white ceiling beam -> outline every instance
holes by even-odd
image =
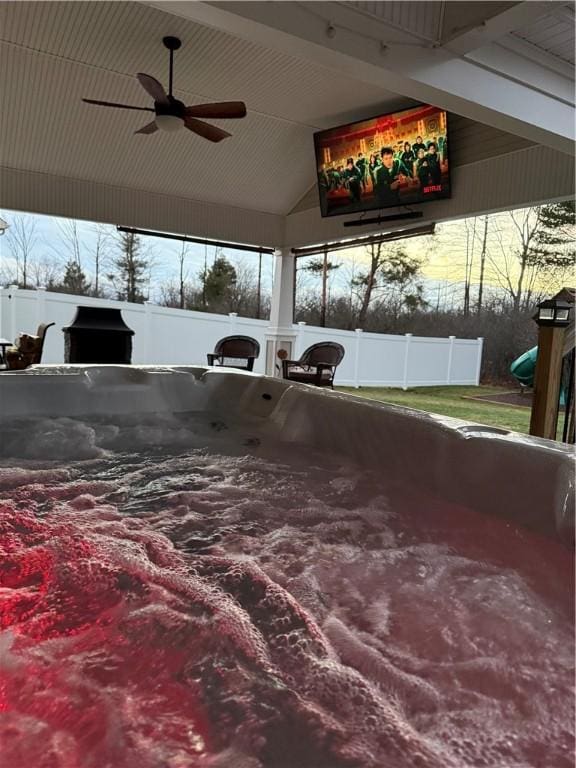
[[[571,64],[547,52],[526,40],[510,34],[498,42],[498,46],[506,49],[515,53],[525,61],[529,61],[561,76],[571,83],[572,91],[574,90],[574,66]]]
[[[513,45],[516,50],[511,50],[507,45],[500,43],[493,43],[481,49],[471,52],[466,58],[493,72],[504,73],[507,77],[525,85],[547,96],[553,96],[560,101],[573,107],[575,102],[574,80],[545,68],[536,62],[515,52],[523,47]]]
[[[465,29],[458,34],[443,42],[443,47],[455,54],[462,56],[468,53],[500,39],[510,32],[529,25],[550,12],[550,2],[521,2],[471,28]]]
[[[426,47],[420,42],[387,45],[386,26],[367,19],[362,32],[357,24],[350,29],[349,14],[335,3],[253,2],[176,2],[168,1],[149,3],[161,9],[226,31],[296,57],[304,58],[353,78],[376,85],[415,100],[430,103],[477,121],[572,155],[574,151],[574,109],[553,95],[555,83],[546,88],[544,69],[538,91],[526,83],[519,83],[502,73],[490,71],[475,62],[458,57],[443,49]],[[335,31],[331,37],[327,35],[329,22]]]

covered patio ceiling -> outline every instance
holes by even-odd
[[[574,193],[574,2],[169,2],[0,2],[0,207],[270,246],[299,246],[344,238],[343,217],[320,219],[312,135],[316,130],[427,101],[451,112],[450,134],[453,198],[422,205],[423,223],[567,198]],[[151,106],[134,75],[143,71],[167,83],[167,52],[161,43],[164,35],[177,35],[184,43],[175,60],[175,95],[187,104],[240,99],[247,103],[248,117],[239,121],[213,121],[234,135],[217,145],[187,132],[133,135],[148,119],[145,113],[104,109],[83,104],[82,97]],[[358,227],[354,237],[383,227]]]

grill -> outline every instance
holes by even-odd
[[[72,324],[62,329],[65,337],[65,363],[79,363],[130,364],[132,355],[132,337],[134,333],[125,323],[119,309],[95,307],[86,307],[78,306],[76,314]]]

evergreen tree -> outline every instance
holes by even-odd
[[[78,263],[74,261],[70,261],[66,266],[63,283],[64,292],[76,295],[89,295],[91,286],[91,284],[87,281],[86,276]]]
[[[139,235],[128,232],[118,232],[118,243],[120,247],[120,255],[112,261],[116,272],[108,276],[113,283],[119,300],[137,303],[143,303],[147,298],[143,292],[146,281],[146,277],[150,262],[142,253],[142,240]]]
[[[224,307],[231,301],[237,280],[237,276],[236,269],[223,255],[219,255],[209,269],[203,271],[200,276],[203,284],[203,292],[206,308],[215,311]]]
[[[549,267],[561,267],[573,265],[576,255],[574,246],[576,234],[575,205],[574,201],[568,201],[545,206],[539,209],[539,218],[532,258]]]
[[[74,295],[83,296],[91,295],[91,284],[87,281],[86,276],[80,266],[76,261],[70,260],[66,266],[64,276],[61,282],[51,280],[48,282],[47,289],[52,291]]]

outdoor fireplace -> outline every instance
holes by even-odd
[[[130,364],[132,353],[132,337],[134,333],[125,323],[119,309],[110,308],[77,306],[76,315],[71,325],[63,328],[65,339],[65,363],[79,363]]]

